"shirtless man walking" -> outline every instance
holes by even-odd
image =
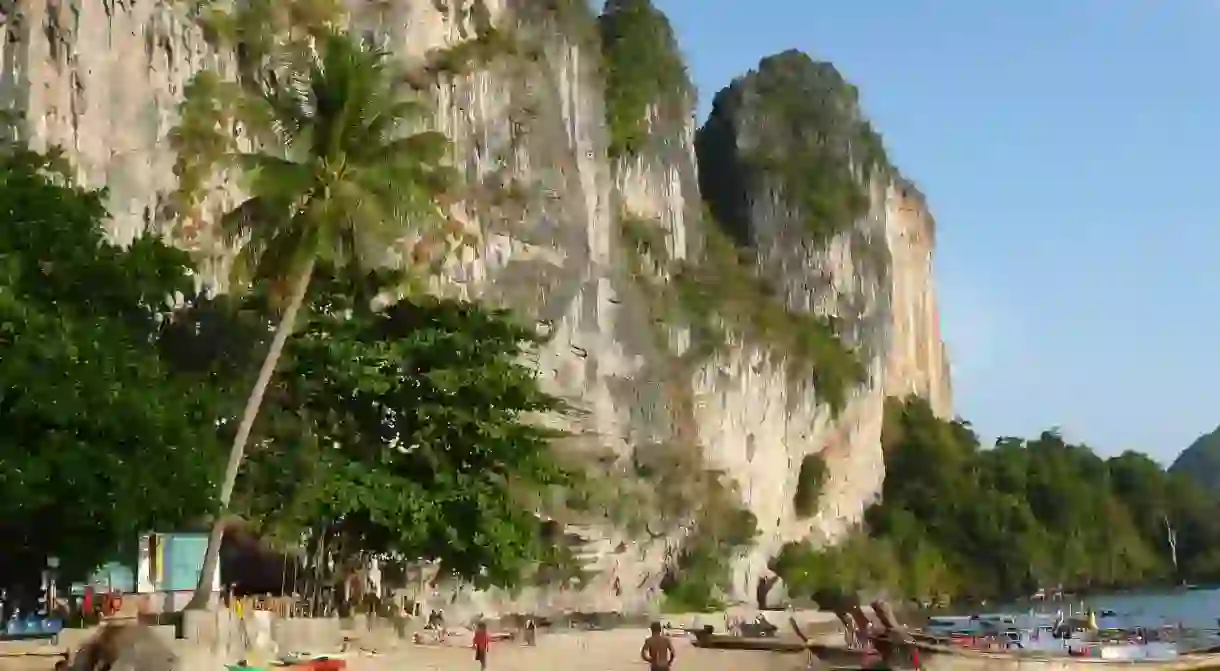
[[[672,667],[676,654],[670,639],[662,634],[662,627],[659,622],[651,623],[651,635],[645,640],[640,652],[642,660],[649,664],[651,671],[668,671]]]

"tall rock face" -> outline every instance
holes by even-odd
[[[487,593],[454,587],[445,594],[446,610],[643,610],[655,606],[675,564],[688,573],[727,561],[729,596],[750,601],[767,562],[785,542],[807,538],[831,542],[857,521],[884,478],[880,441],[882,406],[886,395],[925,395],[940,414],[951,413],[951,393],[932,277],[933,222],[918,191],[894,169],[857,107],[853,91],[831,67],[792,51],[772,58],[719,94],[709,123],[696,132],[694,95],[667,23],[646,0],[611,0],[600,21],[582,0],[450,0],[383,2],[348,0],[352,28],[435,80],[426,90],[437,100],[436,126],[452,138],[455,159],[472,188],[454,213],[480,235],[478,249],[452,256],[439,290],[503,304],[550,326],[553,338],[536,363],[548,387],[583,406],[572,443],[599,470],[600,491],[560,494],[545,511],[563,523],[589,574],[577,585]],[[212,262],[219,254],[172,225],[164,204],[174,185],[174,155],[166,139],[192,74],[227,61],[209,46],[181,3],[167,0],[29,0],[6,4],[0,95],[26,116],[18,132],[36,144],[66,147],[84,183],[110,186],[114,238],[125,241],[145,232],[167,234]]]
[[[893,259],[890,283],[892,294],[892,342],[886,368],[886,395],[898,397],[914,394],[926,398],[939,417],[952,416],[952,394],[948,355],[941,335],[939,310],[933,275],[933,257],[935,249],[935,224],[922,194],[908,180],[896,179],[887,187],[885,210],[891,224],[887,226],[887,240]]]
[[[129,241],[144,231],[167,223],[161,203],[174,186],[174,156],[165,139],[175,123],[177,106],[190,79],[199,70],[218,62],[180,3],[127,0],[36,0],[3,3],[0,13],[4,23],[0,99],[3,105],[26,115],[18,134],[39,149],[54,144],[67,149],[82,183],[110,188],[109,206],[114,217],[112,236],[120,241]]]
[[[764,365],[757,351],[745,346],[720,361],[721,369],[704,377],[705,387],[724,401],[703,414],[711,452],[738,481],[749,508],[758,515],[762,534],[751,555],[737,566],[736,589],[745,591],[784,543],[811,537],[833,542],[855,523],[879,492],[885,472],[879,439],[886,396],[924,395],[942,416],[951,413],[949,375],[932,280],[933,222],[920,193],[889,162],[880,139],[858,107],[857,91],[831,66],[792,50],[762,60],[758,67],[716,95],[711,115],[696,139],[702,190],[720,224],[740,244],[751,251],[756,271],[791,312],[812,316],[839,339],[819,344],[800,384],[786,383],[775,366]],[[817,480],[818,505],[802,504],[804,470],[826,473]]]

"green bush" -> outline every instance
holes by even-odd
[[[801,517],[809,517],[817,512],[820,497],[827,475],[827,466],[820,454],[810,454],[803,458],[798,476],[797,489],[794,498],[794,505],[797,515]]]
[[[610,156],[632,155],[640,151],[649,135],[650,129],[646,115],[650,105],[657,105],[664,111],[684,113],[693,88],[668,19],[647,0],[609,0],[598,21],[602,44],[604,65],[606,117],[610,135]]]
[[[666,597],[665,612],[705,612],[721,610],[725,607],[721,597],[729,585],[731,562],[738,554],[753,543],[758,531],[756,517],[749,511],[731,504],[722,496],[714,496],[704,510],[693,533],[688,537],[675,565],[671,566],[663,585]]]

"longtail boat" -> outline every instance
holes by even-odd
[[[863,668],[883,668],[882,661],[875,651],[858,649],[837,645],[827,645],[785,637],[751,637],[701,632],[694,632],[693,646],[701,648],[728,650],[741,650],[780,653],[809,653],[831,667],[838,669]]]
[[[880,602],[871,604],[886,631],[869,637],[872,650],[817,644],[804,635],[793,618],[789,620],[798,640],[774,637],[751,638],[700,632],[694,645],[707,648],[764,651],[783,653],[809,652],[833,668],[861,668],[919,669],[923,671],[1115,671],[1119,668],[1129,671],[1220,671],[1220,648],[1183,652],[1171,657],[1113,658],[1078,656],[1046,650],[1026,649],[984,650],[958,646],[943,638],[899,627],[889,605]],[[859,622],[866,616],[858,607],[841,615],[846,625],[849,621]],[[863,619],[862,629],[868,630],[867,619]]]
[[[1220,670],[1220,652],[1186,653],[1167,658],[1107,659],[1103,658],[1070,656],[1047,651],[1021,650],[990,651],[941,645],[920,640],[912,640],[895,645],[915,651],[918,667],[926,671],[1104,671],[1108,669],[1119,668],[1143,671],[1185,671]]]
[[[726,634],[709,634],[699,633],[694,637],[693,646],[701,648],[731,650],[747,650],[789,653],[796,653],[803,652],[807,649],[805,644],[798,640],[773,637],[749,637]]]

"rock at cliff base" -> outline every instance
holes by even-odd
[[[109,625],[104,627],[86,642],[73,656],[69,669],[75,671],[175,671],[176,657],[168,645],[150,627],[139,625]]]

